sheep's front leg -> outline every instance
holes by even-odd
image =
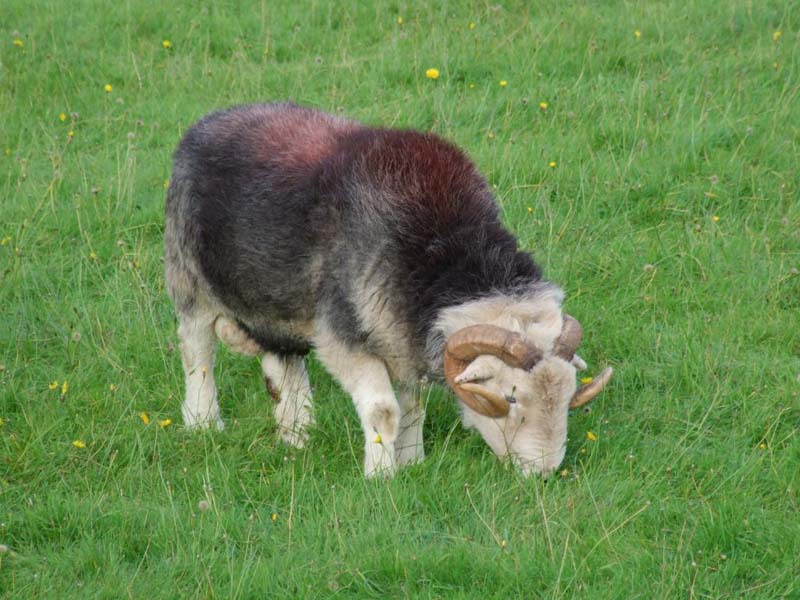
[[[368,354],[352,350],[337,340],[331,334],[324,334],[316,342],[317,356],[326,368],[340,383],[351,396],[360,419],[365,437],[364,473],[368,477],[382,476],[391,477],[396,470],[395,445],[399,431],[400,411],[385,364],[379,359]]]
[[[419,463],[424,460],[423,435],[423,427],[425,416],[425,411],[420,396],[420,385],[402,385],[398,391],[398,397],[401,413],[399,434],[396,443],[397,461],[398,467]]]

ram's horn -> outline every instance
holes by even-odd
[[[554,343],[553,349],[553,353],[568,362],[571,362],[580,343],[582,338],[582,327],[578,321],[570,315],[564,313],[562,329],[561,333]]]
[[[493,392],[484,386],[474,383],[461,383],[455,390],[468,406],[480,414],[493,418],[505,416],[509,413],[510,405],[508,401],[502,396]],[[464,398],[469,395],[469,399]]]
[[[465,366],[479,356],[487,354],[495,356],[515,368],[529,369],[542,358],[543,354],[540,350],[531,345],[518,333],[497,326],[482,324],[464,328],[456,332],[448,341],[444,354]]]
[[[492,355],[514,368],[529,370],[543,358],[543,352],[529,343],[518,333],[493,325],[481,324],[461,329],[448,339],[444,354],[444,369],[446,380],[458,397],[479,414],[494,418],[507,415],[511,406],[505,398],[479,384],[470,382],[458,384],[455,380],[475,358],[481,355]],[[553,353],[568,362],[572,361],[582,337],[582,327],[574,317],[564,314],[562,330],[553,347]],[[591,383],[580,388],[573,397],[570,406],[574,408],[587,403],[599,393],[610,379],[612,371],[608,369]]]
[[[573,409],[581,407],[590,401],[600,393],[609,382],[613,374],[613,368],[607,367],[600,375],[596,377],[590,382],[577,389],[570,403],[570,408]]]
[[[544,356],[541,351],[527,343],[520,334],[496,326],[483,324],[467,327],[458,331],[449,338],[444,353],[444,372],[448,383],[459,398],[468,406],[480,414],[494,418],[501,417],[508,414],[510,406],[506,399],[475,383],[456,384],[455,378],[464,371],[469,364],[480,355],[493,355],[510,366],[517,368],[530,369]]]

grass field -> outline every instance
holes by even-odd
[[[800,4],[796,1],[524,2],[163,2],[39,2],[3,0],[0,14],[0,596],[10,598],[316,598],[800,598],[800,145]],[[442,387],[427,390],[426,461],[387,482],[363,479],[361,430],[350,401],[318,365],[310,367],[319,421],[306,451],[292,451],[278,441],[256,362],[221,351],[216,367],[226,431],[200,434],[183,431],[179,407],[183,384],[174,320],[162,275],[163,204],[172,151],[189,124],[210,110],[238,103],[288,98],[372,123],[432,130],[465,147],[494,187],[508,225],[568,296],[567,309],[585,324],[584,355],[593,373],[611,363],[618,375],[590,412],[572,415],[564,470],[551,480],[523,479],[500,464],[476,434],[460,428],[456,404]]]

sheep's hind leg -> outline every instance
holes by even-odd
[[[305,445],[308,435],[307,428],[314,422],[312,410],[312,395],[308,377],[303,358],[299,356],[282,356],[267,352],[261,360],[262,370],[267,391],[275,403],[275,416],[281,438],[288,444],[301,448]],[[232,319],[220,315],[215,322],[215,333],[233,352],[254,356],[263,353],[261,346],[254,340]]]
[[[314,424],[312,408],[312,393],[303,357],[294,355],[281,356],[267,352],[262,359],[262,369],[267,390],[275,403],[275,415],[280,436],[286,443],[299,448],[303,448],[308,438],[308,427]]]
[[[179,325],[178,332],[185,378],[186,394],[182,409],[184,424],[189,429],[205,429],[211,427],[222,430],[224,425],[220,417],[214,374],[214,367],[217,339],[214,329],[214,314],[197,306],[190,314],[179,314]]]

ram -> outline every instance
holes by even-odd
[[[610,369],[576,392],[576,369],[586,366],[575,353],[582,334],[579,323],[561,311],[563,292],[545,279],[529,255],[518,250],[515,237],[502,225],[494,195],[471,161],[455,146],[430,133],[369,127],[319,111],[290,104],[245,105],[210,114],[189,129],[176,152],[166,205],[165,254],[167,288],[177,310],[186,392],[182,410],[187,428],[222,427],[213,370],[218,339],[238,353],[262,356],[261,365],[282,439],[303,447],[313,420],[312,395],[303,358],[310,350],[352,398],[365,435],[364,474],[391,476],[398,467],[423,460],[423,410],[417,389],[425,379],[446,380],[459,400],[464,425],[477,429],[496,455],[511,459],[523,473],[552,473],[564,458],[568,409],[595,397],[610,378]]]

